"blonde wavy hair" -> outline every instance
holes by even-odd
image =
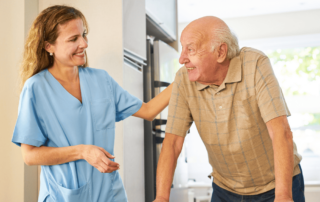
[[[52,44],[54,44],[59,34],[58,26],[66,23],[71,20],[80,18],[82,20],[87,33],[89,33],[88,24],[83,14],[78,10],[72,7],[61,5],[56,5],[47,8],[40,13],[35,20],[32,25],[29,31],[28,36],[25,43],[24,49],[23,58],[20,69],[20,91],[26,81],[26,80],[44,69],[52,66],[54,61],[53,57],[45,50],[45,42]],[[86,63],[82,66],[87,68],[88,64],[86,51],[85,53]]]

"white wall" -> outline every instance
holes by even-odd
[[[300,35],[320,33],[320,26],[318,23],[314,23],[320,18],[320,9],[316,9],[318,10],[314,10],[295,12],[283,13],[266,15],[247,17],[232,19],[226,19],[225,21],[237,34],[240,40],[245,40],[263,38],[281,37],[286,36]]]
[[[1,66],[0,83],[0,157],[1,161],[0,170],[0,201],[10,202],[35,201],[37,200],[37,167],[26,167],[23,161],[20,148],[12,143],[11,140],[17,116],[18,110],[19,93],[18,90],[18,73],[19,63],[22,58],[22,53],[25,37],[30,26],[31,26],[30,19],[37,15],[37,0],[28,0],[28,4],[26,4],[25,0],[12,0],[10,1],[0,1],[0,22],[2,29],[0,33],[0,62]]]
[[[320,17],[320,9],[312,10],[305,11],[274,14],[255,16],[234,18],[228,19],[223,19],[238,37],[241,46],[249,46],[260,49],[264,49],[276,47],[284,47],[300,46],[303,44],[320,45],[320,24],[317,22]],[[179,23],[179,35],[182,31],[188,23]]]

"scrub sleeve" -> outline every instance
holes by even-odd
[[[20,147],[22,143],[38,147],[44,144],[47,139],[48,138],[44,135],[45,133],[41,127],[39,118],[35,109],[36,103],[33,95],[31,83],[27,81],[20,95],[20,99],[18,111],[18,116],[13,136],[12,141]]]

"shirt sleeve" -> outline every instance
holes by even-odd
[[[187,132],[192,124],[193,120],[189,106],[185,96],[184,86],[182,78],[183,73],[180,71],[178,71],[175,78],[173,85],[171,97],[169,103],[168,115],[166,129],[166,133],[169,133],[180,136],[185,137]]]
[[[116,121],[118,122],[132,115],[138,111],[141,107],[142,105],[142,101],[136,97],[132,95],[125,90],[107,73],[106,72],[108,80],[112,89],[111,89],[114,95],[115,106],[116,112]]]
[[[21,92],[19,104],[17,121],[13,133],[12,142],[21,147],[21,143],[22,143],[38,147],[42,145],[46,142],[47,138],[44,134],[43,130],[40,123],[39,118],[36,111],[34,93],[31,86],[29,86],[26,84]]]
[[[263,57],[258,60],[257,65],[255,76],[255,83],[256,99],[263,119],[265,123],[277,117],[285,115],[290,116],[291,115],[286,103],[284,96],[271,66],[270,61],[268,57]]]

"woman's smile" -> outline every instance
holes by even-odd
[[[85,55],[85,50],[81,51],[83,52],[74,53],[75,56],[80,57],[84,57]]]

